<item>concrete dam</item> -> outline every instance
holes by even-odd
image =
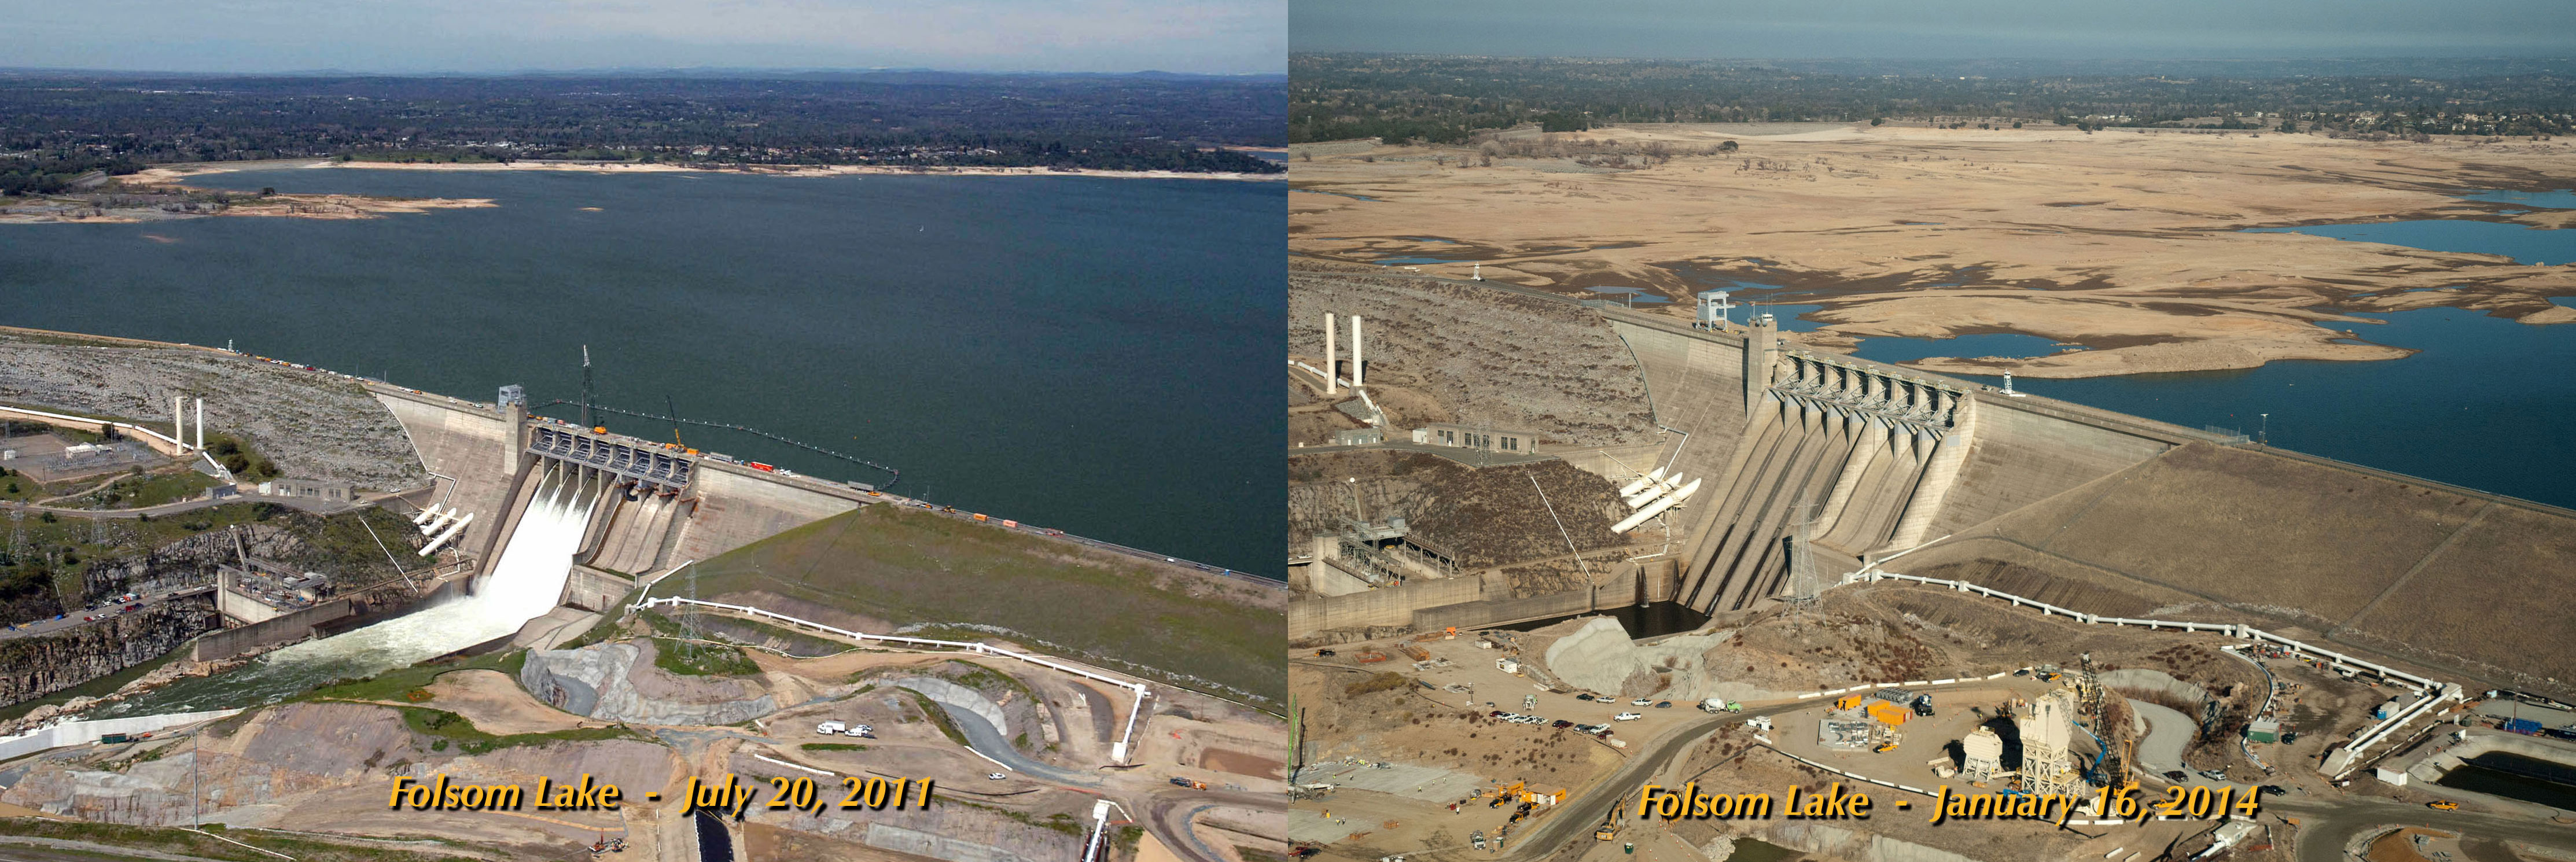
[[[2240,436],[2198,430],[1786,343],[1770,321],[1702,328],[1684,319],[1585,302],[1633,353],[1664,442],[1651,463],[1710,483],[1672,518],[1676,543],[1669,555],[1619,567],[1595,593],[1515,598],[1491,577],[1417,580],[1398,587],[1302,599],[1291,608],[1291,638],[1357,626],[1487,625],[1582,612],[1610,602],[1669,599],[1718,618],[1777,605],[1803,569],[1822,587],[1875,562],[1891,571],[1963,580],[2089,613],[2135,617],[2157,609],[2261,624],[2384,658],[2510,688],[2576,695],[2576,642],[2564,637],[2576,580],[2576,512],[2253,444]]]

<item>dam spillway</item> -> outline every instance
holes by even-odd
[[[257,658],[250,665],[228,673],[185,679],[93,711],[93,718],[239,707],[273,702],[335,679],[362,678],[510,635],[556,606],[602,491],[602,481],[573,468],[556,465],[533,477],[528,502],[499,558],[470,591],[421,610],[341,634],[291,645]]]

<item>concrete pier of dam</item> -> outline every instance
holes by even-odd
[[[1800,525],[1822,584],[1867,566],[1965,580],[2091,613],[2128,617],[2178,605],[2255,618],[2394,661],[2508,688],[2576,695],[2576,644],[2544,633],[2562,630],[2576,591],[2576,512],[2263,446],[2223,435],[1797,345],[1766,322],[1703,329],[1686,320],[1589,301],[1593,317],[1633,351],[1656,424],[1669,433],[1649,462],[1709,483],[1674,520],[1680,543],[1670,558],[1674,600],[1718,617],[1773,607],[1787,590]],[[1393,592],[1302,598],[1291,608],[1291,639],[1346,625],[1499,625],[1466,611],[1489,606],[1484,585],[1415,581]]]

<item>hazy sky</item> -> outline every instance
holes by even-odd
[[[2074,58],[2476,56],[2576,56],[2576,3],[2565,0],[1813,0],[1620,0],[1600,4],[1555,0],[1290,0],[1292,50],[1679,58]]]
[[[928,67],[948,70],[1125,72],[1147,70],[1224,74],[1284,72],[1286,0],[0,0],[0,66],[210,72],[333,70],[400,72],[719,67],[800,68]]]

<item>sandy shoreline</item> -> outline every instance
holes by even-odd
[[[155,166],[117,179],[124,184],[190,192],[212,191],[187,185],[188,177],[257,170],[324,169],[441,171],[541,171],[607,174],[638,173],[734,173],[789,177],[882,175],[895,176],[1025,176],[1260,181],[1285,181],[1285,174],[1199,173],[1156,171],[1053,170],[1042,168],[959,168],[911,169],[875,166],[753,166],[719,169],[657,164],[527,161],[504,163],[427,163],[341,162],[327,158],[236,162],[192,163]],[[369,219],[394,214],[416,214],[438,209],[498,207],[492,198],[401,198],[338,194],[282,193],[237,202],[221,209],[173,212],[156,205],[101,207],[48,197],[16,206],[0,205],[0,224],[126,224],[223,216],[253,216],[328,219]]]
[[[407,163],[300,159],[250,162],[195,163],[154,167],[136,176],[163,172],[168,179],[191,175],[285,168],[329,169],[460,171],[551,171],[607,174],[630,173],[737,173],[776,176],[839,176],[862,175],[926,176],[1035,176],[1256,181],[1286,181],[1286,174],[1259,174],[1158,171],[1068,170],[1028,167],[965,167],[911,168],[858,165],[751,165],[723,168],[708,168],[681,165],[530,160],[501,163]]]
[[[2524,265],[2496,255],[2443,252],[2290,233],[2243,233],[2244,228],[2422,219],[2476,219],[2552,229],[2576,223],[2569,213],[2458,199],[2464,189],[2576,186],[2576,147],[2564,142],[2366,142],[2307,135],[1843,128],[1759,137],[1688,125],[1652,125],[1530,139],[1568,154],[1637,153],[1649,142],[1692,154],[1737,140],[1737,153],[1677,156],[1647,169],[1604,168],[1525,149],[1497,152],[1491,167],[1460,167],[1470,150],[1390,146],[1321,148],[1291,167],[1291,196],[1291,255],[1331,261],[1430,258],[1395,270],[1464,280],[1480,265],[1484,279],[1573,295],[1594,287],[1635,286],[1679,301],[1656,311],[1686,318],[1691,294],[1739,280],[1787,288],[1779,302],[1824,306],[1807,317],[1826,325],[1796,338],[1834,350],[1868,337],[1938,338],[1998,331],[2037,335],[2068,345],[2070,351],[2036,358],[1949,357],[1905,364],[1948,373],[2067,377],[2246,368],[2281,359],[2370,360],[2406,357],[2413,350],[2368,343],[2375,320],[2348,315],[2445,305],[2536,324],[2576,321],[2576,312],[2549,299],[2576,295],[2576,267]]]

